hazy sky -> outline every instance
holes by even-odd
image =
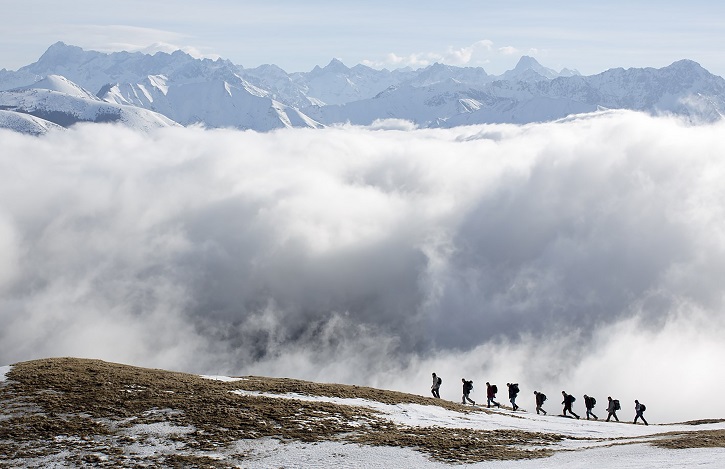
[[[170,50],[181,48],[197,55],[226,58],[246,68],[274,62],[289,72],[308,71],[337,57],[350,66],[361,63],[377,67],[423,66],[437,61],[455,65],[483,66],[488,73],[499,74],[514,67],[521,54],[534,56],[544,65],[553,69],[574,68],[587,75],[618,67],[662,67],[682,58],[694,60],[716,75],[725,76],[725,2],[708,0],[674,1],[613,0],[608,2],[516,0],[511,1],[461,0],[454,2],[427,1],[368,1],[362,2],[275,0],[259,1],[213,0],[202,2],[183,0],[150,2],[131,0],[121,3],[102,0],[77,0],[69,3],[52,0],[31,0],[16,2],[3,0],[0,27],[0,68],[15,69],[33,62],[53,43],[59,41],[89,49],[105,51],[128,50]]]

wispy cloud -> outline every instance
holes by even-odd
[[[365,60],[361,63],[374,68],[398,68],[403,67],[420,68],[439,63],[456,66],[481,66],[486,67],[493,66],[499,74],[508,68],[513,68],[516,59],[522,55],[526,55],[539,58],[545,58],[548,54],[548,50],[532,47],[524,49],[509,45],[505,46],[496,46],[491,40],[482,40],[467,46],[458,48],[450,47],[442,51],[422,52],[405,55],[399,55],[395,53],[390,53],[381,60]]]
[[[72,28],[64,28],[65,32],[66,42],[93,50],[110,53],[120,51],[141,52],[146,53],[165,52],[169,53],[177,50],[181,50],[197,58],[219,58],[218,54],[212,52],[209,48],[192,44],[193,38],[173,31],[125,25],[79,25]],[[70,35],[67,31],[73,31]]]
[[[512,46],[506,46],[498,48],[498,52],[504,55],[512,55],[519,54],[519,50],[516,48]]]
[[[376,68],[387,67],[403,67],[408,66],[414,68],[421,68],[436,63],[440,63],[457,66],[476,65],[487,63],[496,52],[493,42],[489,40],[482,40],[468,46],[458,48],[450,47],[442,51],[424,52],[405,55],[399,55],[395,53],[389,53],[383,60],[365,60],[361,63]]]

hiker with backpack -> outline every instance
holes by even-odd
[[[618,400],[614,400],[611,396],[608,396],[608,408],[607,406],[608,416],[606,420],[608,422],[609,422],[611,417],[613,416],[618,423],[619,421],[615,411],[620,410],[621,406]]]
[[[500,408],[500,404],[494,400],[497,393],[498,392],[497,385],[492,385],[488,382],[486,382],[487,390],[487,407],[490,408],[492,404]]]
[[[542,407],[547,398],[546,395],[537,391],[534,391],[536,407],[536,411],[538,415],[541,412],[543,412],[545,416],[547,413]]]
[[[563,412],[563,416],[566,416],[567,411],[577,419],[581,418],[577,414],[572,411],[572,405],[576,398],[572,395],[567,394],[564,390],[562,393],[564,400],[561,402],[564,406]]]
[[[442,383],[442,379],[436,375],[435,371],[432,375],[433,383],[431,387],[431,391],[433,395],[434,398],[440,398],[439,389]]]
[[[648,423],[645,418],[644,419],[643,413],[646,409],[645,405],[638,402],[640,401],[636,400],[635,401],[635,407],[636,415],[633,423],[636,424],[638,418],[642,418],[641,419],[645,425],[648,425]]]
[[[519,387],[517,383],[507,383],[509,399],[512,405],[512,411],[516,411],[519,407],[515,402],[517,395],[519,392]]]
[[[475,405],[475,401],[471,400],[469,396],[470,392],[472,392],[473,388],[473,381],[471,380],[467,380],[464,378],[462,378],[463,390],[462,404],[466,404],[466,401],[470,402],[473,405]]]
[[[585,394],[584,397],[584,401],[586,409],[586,416],[588,421],[590,419],[590,415],[596,420],[598,420],[598,418],[592,411],[593,408],[596,404],[596,399]]]

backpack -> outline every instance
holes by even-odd
[[[541,393],[539,393],[539,396],[542,403],[546,401],[547,400],[547,396],[545,394]]]
[[[513,383],[511,387],[514,394],[518,394],[519,392],[519,387],[517,383]]]
[[[497,384],[496,386],[495,384],[491,386],[493,394],[496,394],[498,391]]]
[[[469,392],[473,390],[473,382],[471,381],[464,381],[464,390],[468,392]]]
[[[620,410],[621,408],[619,400],[614,399],[616,400],[612,401],[614,402],[614,409],[616,410]]]
[[[568,395],[569,404],[570,403],[572,403],[576,401],[576,398],[572,395]]]
[[[437,384],[439,387],[442,383],[442,379],[443,378],[439,377],[437,379]]]
[[[640,404],[640,412],[644,412],[646,410],[646,406],[644,404]]]
[[[474,387],[473,385],[473,381],[471,380],[467,383],[469,383],[469,390],[472,391],[473,391]]]
[[[596,399],[594,397],[590,397],[590,406],[593,408],[596,404]]]

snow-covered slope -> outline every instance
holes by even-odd
[[[333,59],[328,65],[322,68],[318,66],[308,73],[297,73],[292,76],[294,82],[311,98],[311,102],[317,102],[332,105],[342,104],[372,97],[388,87],[398,84],[405,79],[406,75],[402,72],[391,72],[387,70],[378,71],[363,65],[359,65],[349,68],[337,59]]]
[[[163,115],[141,108],[133,106],[126,106],[102,101],[75,84],[62,77],[51,76],[30,86],[8,91],[0,91],[0,109],[22,113],[37,117],[64,127],[80,122],[108,123],[113,122],[120,123],[133,128],[146,131],[151,129],[179,125]]]
[[[199,124],[214,128],[226,127],[262,131],[292,127],[306,127],[317,128],[321,125],[297,110],[268,97],[266,92],[237,77],[229,81],[217,80],[176,84],[163,75],[147,76],[141,83],[116,84],[102,89],[99,95],[105,101],[142,107],[162,114],[184,125]]]
[[[18,88],[16,91],[21,91],[35,89],[41,89],[53,91],[66,94],[66,95],[83,99],[97,100],[97,97],[92,93],[72,82],[63,76],[57,75],[49,75],[31,85]]]
[[[361,125],[368,125],[380,118],[392,118],[409,120],[421,126],[430,126],[451,116],[474,111],[491,102],[486,102],[491,97],[463,83],[451,79],[426,86],[417,87],[408,83],[385,90],[373,98],[340,105],[314,106],[302,109],[306,114],[319,121],[328,124],[344,122]]]
[[[296,108],[301,108],[313,104],[323,104],[320,100],[312,96],[308,96],[308,89],[303,85],[301,86],[293,81],[292,76],[276,65],[265,64],[252,69],[240,69],[240,76],[250,83],[261,89],[269,90],[269,96],[277,101]]]
[[[711,74],[694,61],[682,60],[661,69],[646,68],[642,69],[615,69],[587,78],[588,84],[600,94],[600,105],[611,108],[622,108],[658,112],[669,112],[703,120],[719,120],[725,113],[725,79]]]
[[[671,469],[683,467],[721,468],[725,462],[725,420],[714,420],[671,425],[631,425],[633,411],[626,406],[619,412],[620,422],[605,422],[602,408],[599,420],[577,420],[556,415],[558,404],[552,399],[543,406],[550,414],[462,405],[452,401],[364,387],[249,376],[241,378],[190,375],[91,360],[66,358],[38,360],[0,367],[0,465],[11,467],[330,467],[369,468],[408,467],[424,468],[465,467],[484,468],[636,468]],[[458,399],[457,386],[448,391]]]
[[[52,130],[59,129],[63,129],[63,127],[41,118],[19,112],[3,110],[0,110],[0,129],[7,129],[22,133],[33,135],[40,135]]]

